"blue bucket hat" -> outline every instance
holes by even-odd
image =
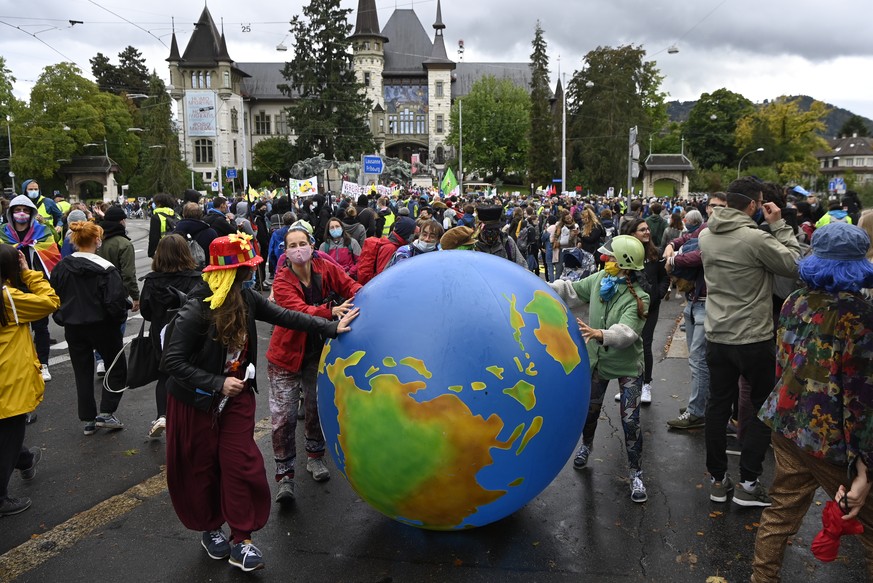
[[[848,261],[862,260],[866,258],[866,254],[870,247],[870,240],[866,232],[859,227],[843,222],[832,222],[821,227],[814,232],[811,243],[812,251],[815,256],[824,259]]]

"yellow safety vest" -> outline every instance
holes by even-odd
[[[385,216],[385,222],[382,235],[386,237],[390,234],[392,228],[395,221],[395,217],[394,213],[390,213]]]

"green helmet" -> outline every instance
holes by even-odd
[[[636,237],[627,235],[620,235],[613,238],[611,242],[612,252],[616,262],[621,269],[638,271],[643,269],[645,255],[645,251],[643,245]]]

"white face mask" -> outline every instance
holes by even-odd
[[[429,242],[425,242],[419,239],[412,243],[414,247],[421,252],[428,252],[432,251],[436,248],[436,244]]]

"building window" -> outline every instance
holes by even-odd
[[[389,124],[389,134],[397,134],[397,121],[398,117],[395,113],[388,116]]]
[[[443,146],[437,146],[435,153],[435,164],[445,164],[445,157],[444,150]]]
[[[369,41],[365,41],[364,44],[364,50],[370,51],[370,45]]]
[[[198,88],[197,81],[197,76],[196,72],[192,72],[191,75],[191,87],[192,89],[196,89]]]
[[[214,163],[214,153],[212,140],[203,139],[199,139],[194,142],[195,156],[195,162],[198,164],[210,164]]]
[[[369,72],[364,72],[364,85],[368,87],[371,85],[371,73]]]
[[[442,81],[436,81],[435,88],[436,98],[443,98],[444,96],[444,82]]]
[[[846,158],[844,162],[846,167],[852,167],[853,165],[853,159],[851,158]]]
[[[205,74],[205,87],[207,88],[211,88],[211,71],[207,71]]]
[[[212,172],[205,172],[204,175],[204,180],[207,182],[211,182],[212,180],[212,176],[213,176]]]
[[[230,117],[231,121],[231,131],[237,134],[239,130],[238,127],[238,111],[235,107],[231,109]]]
[[[436,134],[440,134],[444,133],[444,114],[436,114]]]
[[[416,134],[427,134],[427,127],[426,116],[422,114],[416,116]]]
[[[238,164],[237,142],[237,140],[234,139],[232,144],[233,150],[233,160],[234,166],[235,168]]]
[[[270,135],[270,127],[271,123],[270,116],[265,113],[264,111],[260,111],[255,117],[255,135]]]
[[[281,110],[279,114],[276,121],[276,133],[279,135],[288,135],[289,131],[287,119],[287,114],[285,110]]]
[[[230,88],[231,85],[230,80],[230,73],[226,71],[223,74],[223,87],[226,88]]]
[[[205,87],[204,76],[203,72],[199,70],[198,75],[198,88],[203,88]]]

